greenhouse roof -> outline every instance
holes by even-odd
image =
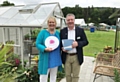
[[[65,25],[65,20],[59,4],[60,3],[54,2],[56,3],[46,3],[26,5],[16,6],[10,6],[4,7],[0,7],[0,26],[4,25],[8,26],[12,26],[10,25],[15,26],[37,26],[46,27],[47,25],[47,20],[49,17],[50,16],[55,16],[57,21],[57,26],[60,27]]]

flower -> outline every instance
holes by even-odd
[[[13,69],[12,67],[12,72],[14,72],[17,68],[18,67],[14,67]]]
[[[36,62],[37,63],[38,63],[39,57],[37,56],[35,56],[32,60]]]
[[[15,67],[15,71],[17,68],[18,67]]]
[[[20,59],[16,58],[15,59],[15,66],[19,66],[20,62]]]
[[[26,74],[28,72],[26,71],[23,73]]]
[[[29,76],[31,74],[28,72],[25,74]]]

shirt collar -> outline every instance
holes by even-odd
[[[75,25],[74,28],[71,30],[75,30]],[[69,27],[68,30],[70,30]]]

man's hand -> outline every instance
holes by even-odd
[[[52,48],[45,48],[45,51],[49,52],[53,50]]]
[[[72,48],[76,48],[78,45],[77,41],[74,41],[72,45]]]
[[[67,53],[67,50],[63,50],[65,49],[62,47],[62,51]]]

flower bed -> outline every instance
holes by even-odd
[[[5,59],[4,56],[9,50],[12,50],[10,49],[14,47],[9,48],[11,47],[10,46],[8,47],[9,46],[4,46],[4,48],[1,48],[0,53],[0,81],[3,82],[39,82],[38,79],[39,81],[38,69],[37,65],[33,65],[30,67],[26,66],[26,61],[24,61],[24,66],[22,66],[21,61],[19,55],[13,53],[9,53]],[[62,79],[65,75],[64,70],[62,72],[58,72],[57,79],[57,80],[61,80],[61,77]],[[38,57],[35,57],[34,60],[37,61],[36,64],[38,61]]]

